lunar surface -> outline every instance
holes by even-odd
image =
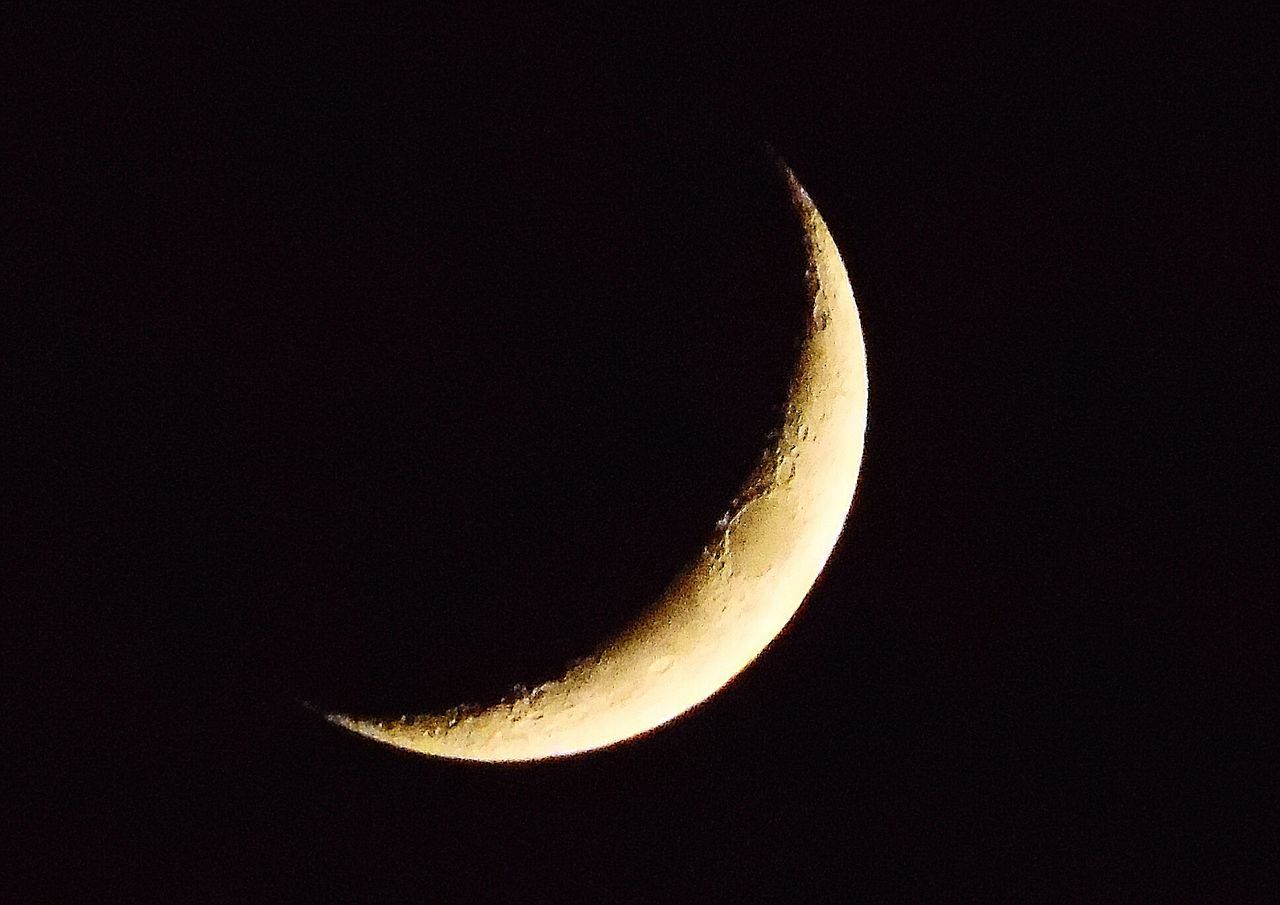
[[[845,266],[823,219],[792,173],[784,170],[808,252],[807,287],[811,310],[778,429],[772,433],[759,463],[711,531],[709,540],[654,604],[630,626],[554,680],[530,689],[518,688],[501,701],[385,720],[326,714],[333,723],[380,742],[427,755],[473,761],[523,761],[560,757],[612,745],[657,728],[714,695],[759,655],[796,614],[832,552],[851,506],[861,462],[867,414],[868,375],[860,321]]]

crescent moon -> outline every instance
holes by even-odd
[[[606,747],[653,730],[708,699],[755,659],[791,620],[814,584],[838,540],[853,499],[862,457],[867,414],[868,376],[862,330],[846,268],[823,219],[793,173],[783,165],[808,252],[808,288],[811,310],[781,422],[755,469],[712,532],[709,542],[652,606],[627,629],[554,680],[530,690],[520,688],[496,703],[380,721],[326,713],[331,722],[385,744],[436,757],[487,762],[540,760]]]

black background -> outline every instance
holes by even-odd
[[[470,3],[407,16],[207,12],[49,15],[13,33],[25,71],[10,94],[19,136],[15,283],[33,318],[7,362],[14,390],[11,598],[24,618],[6,659],[32,677],[10,685],[13,783],[16,902],[123,895],[178,901],[454,901],[668,901],[734,899],[1261,901],[1272,799],[1246,779],[1263,756],[1263,590],[1244,570],[1243,539],[1277,539],[1260,481],[1237,441],[1275,416],[1253,372],[1271,273],[1264,264],[1263,97],[1253,63],[1260,28],[1161,12],[785,6],[761,14],[636,5],[514,12]],[[414,757],[339,732],[300,703],[372,714],[434,709],[547,678],[636,613],[698,546],[750,467],[778,411],[804,312],[801,240],[767,146],[790,164],[825,216],[852,272],[871,364],[870,420],[858,496],[841,545],[796,621],[753,667],[696,712],[645,738],[563,763],[469,767]]]

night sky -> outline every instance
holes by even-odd
[[[32,725],[10,735],[12,901],[737,901],[788,893],[792,901],[1267,901],[1263,836],[1278,811],[1246,778],[1263,763],[1263,585],[1244,568],[1244,539],[1278,539],[1263,495],[1236,416],[1274,425],[1274,402],[1248,370],[1263,361],[1256,313],[1275,298],[1258,231],[1267,204],[1254,27],[1128,11],[1059,12],[799,4],[719,15],[637,3],[561,12],[447,4],[415,15],[283,13],[52,14],[13,31],[26,74],[11,97],[19,129],[15,296],[23,300],[7,366],[16,400],[5,587],[21,624],[7,634],[8,710]],[[432,710],[544,681],[634,617],[706,539],[776,425],[806,311],[803,246],[772,153],[807,187],[847,259],[870,364],[870,418],[858,492],[842,542],[795,621],[750,669],[693,713],[642,739],[559,763],[488,767],[433,761],[369,743],[326,724],[301,703],[373,715]]]

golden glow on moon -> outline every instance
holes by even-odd
[[[802,220],[809,259],[808,278],[812,307],[779,432],[699,555],[643,616],[591,657],[572,665],[562,677],[488,706],[455,708],[443,713],[378,722],[331,714],[330,721],[373,739],[416,752],[448,758],[484,761],[526,761],[568,755],[614,744],[654,729],[702,702],[725,685],[763,651],[798,610],[831,553],[851,505],[862,456],[867,412],[868,377],[861,327],[846,269],[827,227],[804,189],[787,169],[794,205]]]

